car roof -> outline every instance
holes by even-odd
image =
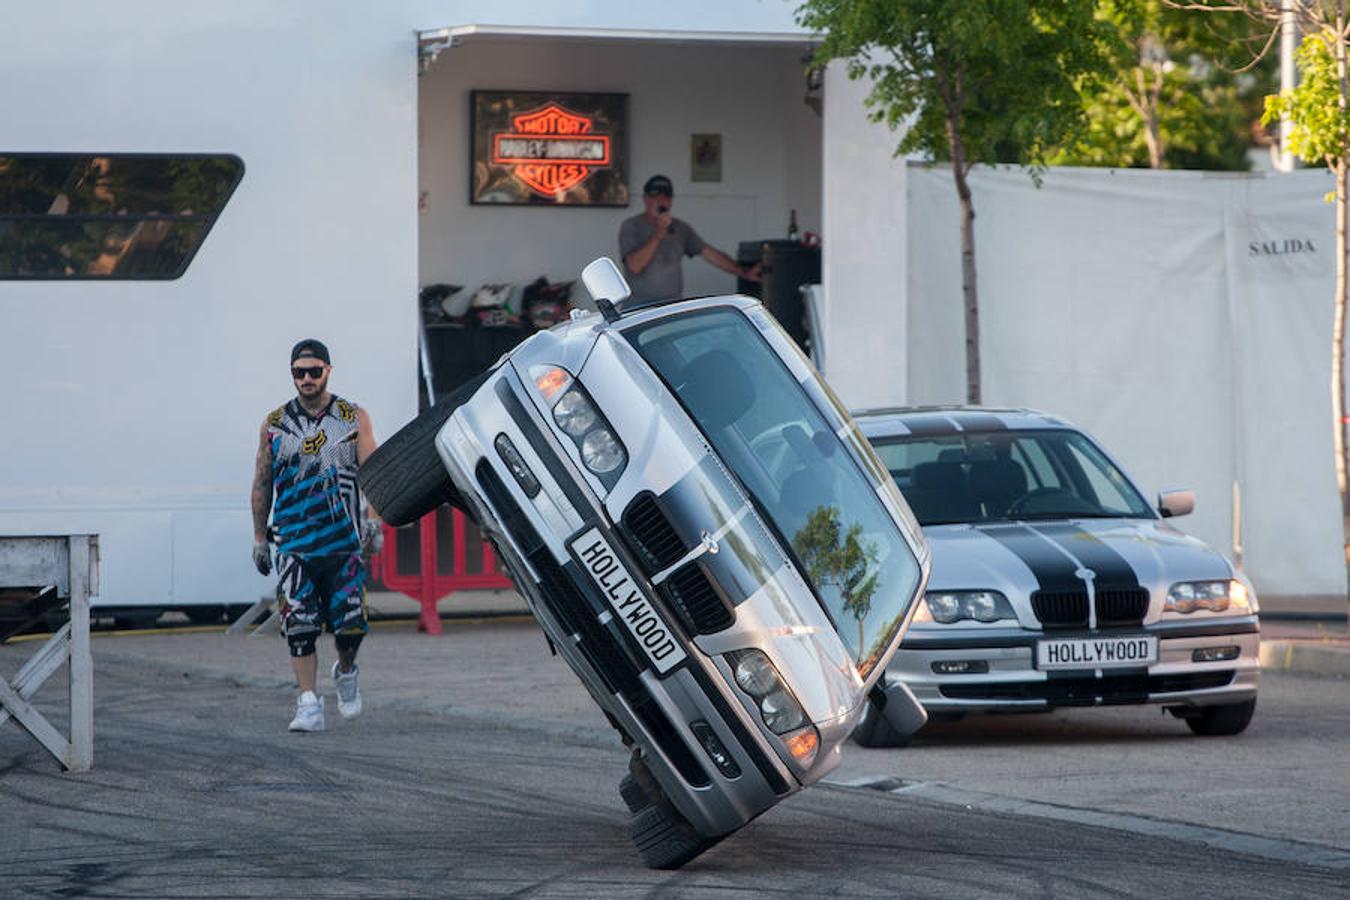
[[[1016,430],[1044,430],[1049,429],[1078,430],[1073,424],[1059,417],[1033,409],[953,405],[863,409],[851,413],[864,435],[869,438],[911,435],[937,436],[966,433],[985,433]]]

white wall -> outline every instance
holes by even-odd
[[[870,89],[869,80],[850,81],[842,64],[834,63],[827,69],[825,90],[823,280],[827,378],[846,404],[855,409],[902,403],[909,394],[906,358],[908,302],[906,253],[909,225],[906,198],[907,168],[893,157],[900,135],[869,120],[863,102]]]
[[[482,283],[531,281],[542,274],[555,282],[575,279],[584,265],[598,255],[617,256],[617,231],[622,220],[641,211],[640,186],[654,172],[667,173],[675,183],[674,215],[689,222],[704,239],[735,257],[739,240],[783,237],[793,207],[802,230],[820,229],[820,119],[805,105],[802,57],[806,47],[707,46],[653,42],[587,42],[548,39],[506,40],[468,37],[461,46],[445,51],[420,81],[420,180],[430,208],[420,219],[420,277],[423,284],[447,282],[473,289]],[[469,91],[477,89],[617,92],[629,94],[629,207],[623,208],[469,205]],[[690,134],[721,133],[723,153],[722,182],[690,182]],[[684,268],[686,293],[731,292],[736,280],[700,260],[686,260]]]

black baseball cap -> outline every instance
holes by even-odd
[[[292,363],[301,358],[306,357],[318,359],[327,364],[331,364],[329,352],[325,344],[318,340],[310,338],[302,340],[295,344],[291,352],[290,359]]]
[[[673,196],[673,186],[670,178],[664,175],[658,174],[650,177],[645,183],[643,187],[643,191],[644,195],[652,196],[656,195]]]

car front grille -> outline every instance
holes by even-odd
[[[1086,627],[1088,623],[1088,600],[1086,591],[1049,591],[1039,590],[1030,595],[1034,613],[1043,626],[1047,628],[1077,628]]]
[[[973,684],[950,684],[940,686],[940,692],[945,698],[985,701],[1042,700],[1053,706],[1082,706],[1127,704],[1146,702],[1150,695],[1173,693],[1224,687],[1231,683],[1235,673],[1230,670],[1198,673],[1151,676],[1141,672],[1105,675],[1099,678],[1078,676],[1053,678],[1044,681]]]
[[[1097,617],[1098,627],[1127,626],[1136,626],[1141,624],[1149,605],[1149,593],[1145,588],[1140,587],[1120,589],[1098,588],[1095,592],[1095,601]]]
[[[1037,618],[1045,628],[1082,628],[1089,625],[1087,591],[1049,591],[1039,590],[1031,595],[1033,610]],[[1148,607],[1149,599],[1148,591],[1142,587],[1122,588],[1098,587],[1094,594],[1098,627],[1136,626],[1141,624]]]
[[[479,484],[504,526],[540,579],[540,593],[549,610],[565,629],[575,636],[578,649],[611,692],[622,696],[653,738],[662,752],[670,759],[686,782],[696,787],[704,787],[711,783],[706,770],[641,680],[637,651],[626,647],[617,627],[611,628],[599,622],[596,608],[589,602],[572,577],[557,561],[489,463],[483,459],[475,470]]]
[[[734,621],[734,615],[696,561],[682,567],[671,575],[661,587],[670,608],[679,618],[689,633],[700,634],[712,634],[730,627]]]
[[[624,534],[649,576],[674,564],[687,552],[687,548],[660,507],[654,495],[649,492],[642,492],[628,505],[621,518]]]

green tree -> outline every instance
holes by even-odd
[[[1251,125],[1260,114],[1262,98],[1274,82],[1271,59],[1252,60],[1247,41],[1253,36],[1248,22],[1238,17],[1198,17],[1163,0],[1098,0],[1095,16],[1106,26],[1101,52],[1109,61],[1112,75],[1089,86],[1084,93],[1088,126],[1082,140],[1057,152],[1051,160],[1055,164],[1247,170],[1247,150],[1252,145]]]
[[[1336,280],[1331,350],[1333,433],[1335,468],[1342,508],[1344,561],[1350,576],[1350,493],[1347,489],[1350,407],[1347,399],[1344,363],[1348,283],[1347,278],[1347,174],[1350,170],[1350,79],[1347,75],[1347,52],[1350,48],[1350,20],[1346,0],[1167,0],[1169,5],[1197,13],[1236,14],[1259,28],[1264,26],[1267,36],[1257,58],[1273,46],[1281,26],[1294,26],[1303,37],[1297,56],[1300,69],[1300,84],[1294,89],[1267,98],[1263,120],[1268,124],[1287,116],[1292,126],[1286,149],[1308,163],[1324,163],[1335,175],[1334,199],[1336,206]]]
[[[1350,169],[1350,90],[1347,83],[1347,44],[1350,39],[1350,27],[1345,0],[1336,3],[1305,6],[1305,17],[1320,7],[1321,18],[1305,22],[1305,34],[1297,54],[1301,83],[1292,91],[1268,97],[1264,119],[1268,124],[1286,115],[1292,123],[1288,150],[1308,163],[1325,163],[1335,176],[1336,232],[1336,278],[1332,348],[1334,435],[1337,480],[1341,499],[1347,564],[1350,568],[1350,494],[1347,490],[1347,446],[1347,422],[1350,417],[1350,405],[1347,401],[1344,362],[1347,297],[1347,176]]]
[[[816,56],[817,63],[846,59],[850,78],[870,77],[873,86],[867,100],[874,119],[902,132],[896,154],[917,152],[951,164],[959,206],[968,403],[980,403],[979,314],[973,222],[975,213],[968,176],[976,164],[1012,161],[1033,165],[1033,177],[1046,162],[1047,153],[1082,126],[1083,117],[1078,85],[1102,69],[1102,23],[1094,18],[1092,4],[1077,0],[806,0],[796,11],[801,24],[825,35]]]
[[[838,592],[844,606],[858,621],[858,663],[865,659],[869,649],[865,645],[865,620],[871,609],[871,600],[879,586],[875,567],[879,551],[875,544],[861,539],[862,526],[857,522],[844,529],[837,507],[821,506],[811,511],[804,526],[793,537],[793,548],[819,591],[830,587]]]

